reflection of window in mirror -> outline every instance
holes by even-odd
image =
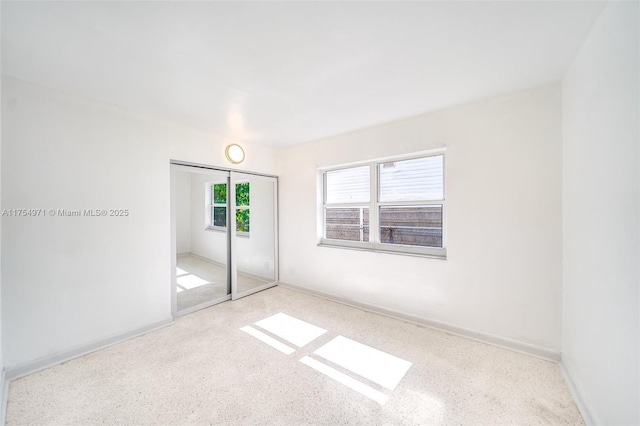
[[[226,183],[222,183],[218,184],[210,184],[210,197],[211,201],[210,210],[210,227],[219,228],[222,230],[226,230],[227,216],[226,212],[227,208],[227,204]]]
[[[208,199],[209,216],[206,228],[215,230],[226,231],[227,215],[227,183],[217,183],[213,182],[208,184],[205,199]],[[235,185],[236,193],[236,230],[238,236],[249,236],[250,226],[250,182],[240,182]]]
[[[250,183],[248,182],[236,183],[236,206],[238,207],[236,210],[236,230],[239,235],[245,234],[248,236],[250,229]]]

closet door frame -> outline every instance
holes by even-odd
[[[170,247],[171,283],[170,288],[172,317],[177,318],[228,300],[234,300],[277,285],[279,278],[278,272],[279,268],[278,241],[278,177],[274,175],[214,166],[177,160],[170,160]],[[176,202],[175,171],[185,171],[195,173],[219,172],[227,174],[227,186],[228,190],[227,207],[227,286],[230,282],[231,291],[228,295],[179,311],[177,309],[177,282],[176,277],[177,257],[176,234]],[[274,281],[250,290],[241,294],[237,294],[237,263],[235,254],[236,234],[229,231],[236,228],[235,214],[235,181],[232,177],[234,173],[251,176],[253,178],[266,179],[274,181]],[[235,287],[236,297],[233,296]]]

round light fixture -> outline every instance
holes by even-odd
[[[242,147],[237,144],[230,144],[225,148],[225,153],[227,160],[233,164],[238,164],[245,160],[245,153]]]

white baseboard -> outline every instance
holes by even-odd
[[[173,323],[173,318],[161,321],[121,334],[86,345],[83,345],[58,354],[49,355],[17,366],[6,368],[1,377],[8,382],[34,373],[53,366],[88,354],[113,345],[142,335],[169,325]]]
[[[560,352],[550,349],[513,340],[461,327],[451,324],[403,313],[364,303],[351,300],[332,294],[284,282],[279,282],[279,285],[305,293],[323,298],[353,307],[380,314],[397,319],[467,338],[533,356],[547,361],[556,362],[560,362]]]
[[[227,265],[200,255],[191,252],[187,253],[179,254],[178,257],[190,256],[198,259],[202,261],[210,263],[226,269]],[[243,271],[238,271],[238,275],[241,275],[246,277],[255,279],[261,281],[269,282],[273,282],[273,277],[266,277],[258,274],[254,274],[249,272]]]
[[[189,253],[185,253],[178,255],[178,257],[182,257],[189,256],[205,262],[213,264],[220,267],[225,268],[227,267],[226,263],[222,263],[217,261],[198,254],[191,252],[187,252]]]
[[[593,426],[604,423],[600,422],[597,422],[591,411],[588,407],[583,396],[584,394],[575,379],[575,375],[567,364],[565,359],[559,363],[561,372],[577,406],[587,426]]]

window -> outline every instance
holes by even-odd
[[[224,228],[226,229],[227,223],[227,193],[226,195],[227,186],[226,182],[221,184],[211,184],[211,197],[212,201],[211,210],[211,226],[215,227]]]
[[[325,235],[327,239],[369,242],[369,215],[370,193],[370,166],[362,166],[353,168],[329,171],[325,175],[326,190],[325,195]]]
[[[323,229],[322,244],[344,246],[375,250],[440,256],[445,257],[444,222],[445,201],[444,196],[444,154],[378,161],[353,167],[323,171]]]
[[[207,198],[210,202],[208,206],[210,210],[210,217],[207,224],[208,228],[217,230],[226,231],[227,223],[227,183],[209,183]],[[235,211],[236,223],[236,230],[239,235],[244,235],[248,236],[250,229],[250,182],[236,183],[236,207]]]

